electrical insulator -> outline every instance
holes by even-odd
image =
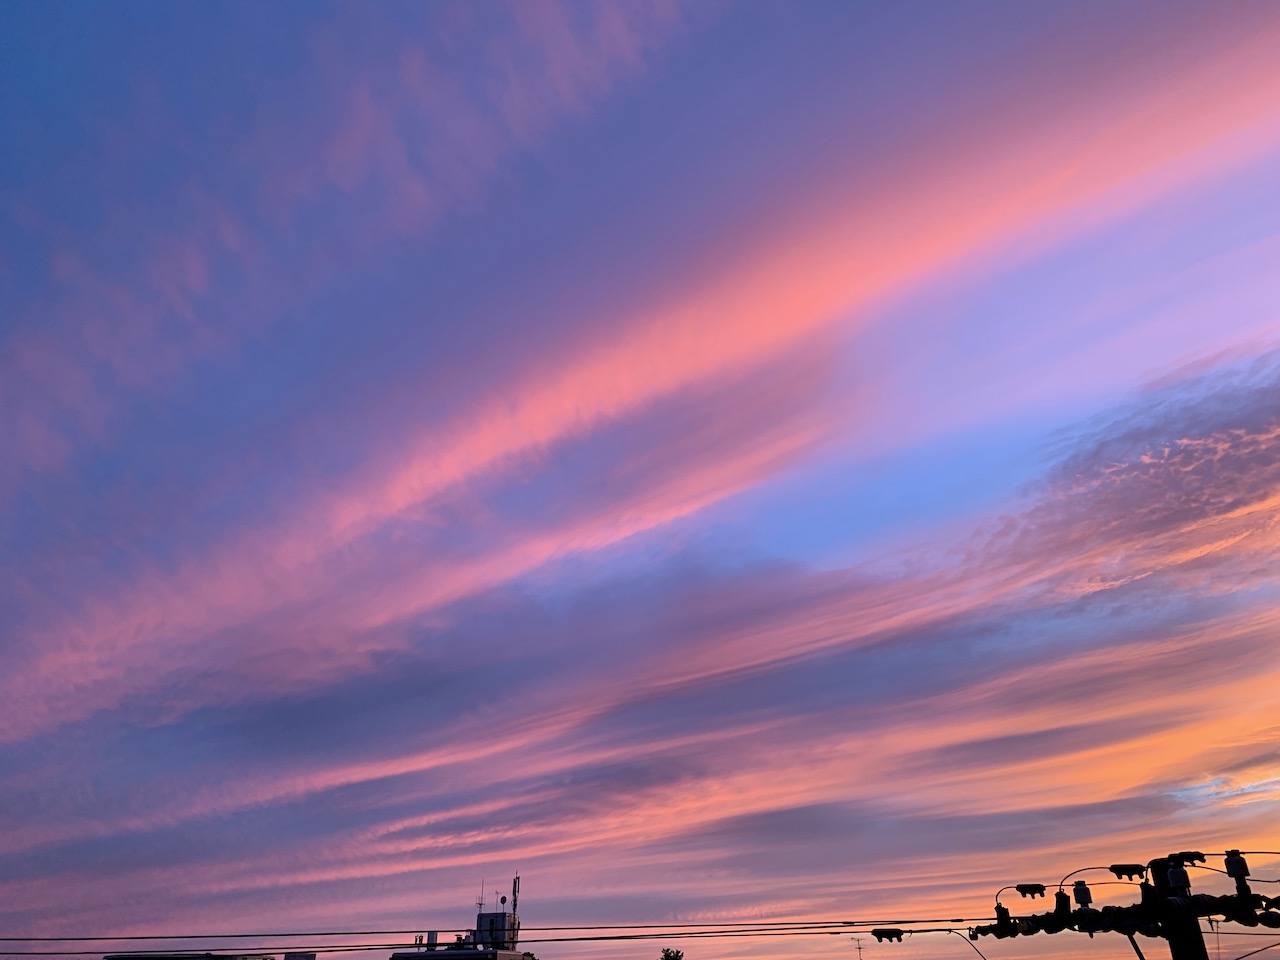
[[[1131,863],[1111,864],[1109,870],[1119,879],[1136,879],[1145,876],[1146,868],[1143,864]]]
[[[1190,884],[1189,874],[1181,864],[1175,863],[1170,865],[1168,872],[1168,883],[1174,892],[1184,894],[1189,892]]]
[[[1015,890],[1024,898],[1044,897],[1046,893],[1046,887],[1042,884],[1037,884],[1026,883],[1016,885]]]
[[[1080,907],[1088,908],[1092,901],[1092,896],[1086,881],[1080,880],[1076,880],[1073,886],[1073,894],[1075,903]]]
[[[1228,876],[1237,879],[1246,878],[1251,875],[1245,858],[1241,855],[1239,850],[1227,850],[1225,860],[1225,868]]]
[[[891,941],[902,942],[903,932],[901,929],[893,928],[876,928],[871,931],[877,942]]]
[[[1060,889],[1055,893],[1055,904],[1054,913],[1064,917],[1069,916],[1071,909],[1071,899],[1064,890]]]

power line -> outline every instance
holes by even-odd
[[[776,926],[805,925],[862,926],[895,923],[962,923],[981,918],[929,918],[931,919],[869,920],[825,920],[745,921],[727,921],[715,923],[701,922],[658,924],[654,923],[634,924],[609,924],[566,926],[523,927],[522,929],[539,931],[558,930],[629,929],[676,927],[683,929],[703,927]]]
[[[1278,935],[1274,933],[1260,932],[1236,931],[1229,931],[1214,929],[1216,934],[1222,936],[1262,937],[1273,937]]]
[[[983,922],[996,919],[990,916],[967,918],[884,919],[866,920],[764,921],[728,921],[719,923],[611,924],[522,927],[523,932],[543,932],[609,930],[655,930],[711,928],[718,929],[758,928],[764,929],[829,926],[838,928],[897,924],[960,923]],[[411,936],[422,932],[422,927],[416,929],[345,931],[198,934],[158,934],[91,936],[0,937],[0,942],[103,942],[185,940],[275,939],[359,936]]]
[[[981,935],[1012,936],[1043,930],[1052,933],[1066,928],[1091,934],[1145,923],[1175,946],[1168,926],[1176,920],[1184,929],[1176,936],[1203,939],[1196,917],[1220,913],[1233,920],[1243,910],[1275,928],[1279,901],[1250,893],[1245,880],[1249,873],[1239,850],[1207,856],[1226,856],[1227,871],[1205,866],[1199,867],[1237,879],[1236,897],[1196,897],[1199,906],[1174,905],[1176,914],[1153,915],[1147,894],[1163,898],[1176,893],[1179,885],[1189,892],[1184,866],[1202,865],[1206,854],[1196,851],[1173,854],[1146,864],[1120,864],[1081,868],[1066,875],[1058,884],[1059,906],[1053,913],[1014,919],[997,899],[1009,886],[997,893],[996,917],[930,919],[738,921],[686,923],[608,924],[525,927],[526,932],[567,933],[610,931],[587,935],[523,938],[525,943],[601,942],[635,940],[733,937],[830,936],[870,926],[878,941],[919,933],[963,934],[951,927],[923,927],[931,923],[964,924],[997,920],[993,926],[969,928],[967,942]],[[198,934],[161,934],[22,937],[0,937],[0,943],[115,943],[155,941],[188,941],[273,940],[417,936],[421,928],[405,930]],[[1088,908],[1091,900],[1085,881],[1076,881],[1076,898],[1082,909],[1071,911],[1064,887],[1070,877],[1090,870],[1110,870],[1118,879],[1093,884],[1119,884],[1119,876],[1150,875],[1152,884],[1143,883],[1143,903],[1129,907],[1105,907],[1102,912]],[[311,945],[246,945],[240,949],[265,953],[296,952],[334,953],[419,947],[420,936],[415,943],[327,943]],[[101,951],[32,950],[0,952],[0,956],[97,956]],[[131,956],[173,955],[172,949],[132,951]],[[1266,933],[1219,931],[1227,936],[1274,936]],[[181,955],[193,958],[227,956],[193,951]],[[1015,887],[1025,895],[1024,887],[1045,891],[1041,884],[1020,884]],[[1275,851],[1244,851],[1265,856],[1280,856]],[[1244,955],[1251,956],[1280,944],[1270,944]],[[1181,880],[1175,884],[1172,874],[1181,871]],[[1266,906],[1262,915],[1252,912]]]
[[[1267,945],[1239,956],[1234,960],[1242,960],[1253,955],[1273,948],[1280,945],[1280,941]]]
[[[1202,864],[1189,864],[1193,869],[1205,870],[1228,876],[1230,876],[1228,871]],[[1276,879],[1266,879],[1250,876],[1249,878],[1250,882],[1265,883],[1280,883],[1280,878]]]
[[[670,939],[762,938],[808,936],[839,936],[843,930],[799,928],[801,929],[671,931],[636,934],[606,934],[586,936],[521,938],[522,943],[601,942]],[[242,948],[251,953],[280,953],[285,951],[331,953],[389,949],[394,950],[420,950],[421,944],[393,942],[392,943],[280,945],[256,945]],[[34,951],[0,951],[0,956],[102,956],[101,950],[38,950]],[[127,951],[129,957],[172,956],[174,951],[166,950]],[[948,928],[925,928],[906,931],[906,933],[935,933],[958,932]],[[190,953],[191,960],[200,960],[207,956],[218,957],[216,954]],[[429,960],[429,952],[422,952],[423,960]]]
[[[949,932],[961,937],[961,939],[973,949],[982,960],[988,960],[977,946],[966,936],[958,931],[952,930],[947,932]]]

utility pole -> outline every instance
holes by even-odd
[[[1208,960],[1207,948],[1199,924],[1198,916],[1188,910],[1178,908],[1191,899],[1190,883],[1184,861],[1180,856],[1172,855],[1150,861],[1149,870],[1155,897],[1166,908],[1160,911],[1160,926],[1164,937],[1168,942],[1172,960]]]
[[[1280,899],[1254,894],[1248,884],[1249,869],[1239,849],[1225,852],[1224,873],[1235,880],[1235,894],[1223,896],[1192,893],[1186,865],[1205,862],[1206,855],[1198,851],[1184,851],[1157,858],[1144,865],[1140,863],[1113,864],[1106,868],[1118,879],[1142,878],[1140,903],[1125,906],[1106,906],[1095,910],[1087,881],[1075,880],[1070,896],[1064,888],[1067,877],[1058,885],[1053,912],[1014,917],[996,896],[996,922],[969,929],[970,940],[989,935],[1006,939],[1041,932],[1053,934],[1069,929],[1092,936],[1104,932],[1117,932],[1128,938],[1140,960],[1144,959],[1134,935],[1164,938],[1168,943],[1172,960],[1210,960],[1198,920],[1202,917],[1217,917],[1247,926],[1280,929]],[[1045,894],[1043,884],[1020,884],[1013,888],[1025,897]],[[902,929],[873,929],[877,941],[902,939]]]

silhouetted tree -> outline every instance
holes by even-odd
[[[661,954],[659,960],[683,960],[684,954],[682,950],[667,948],[662,948]]]

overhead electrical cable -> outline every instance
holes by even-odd
[[[521,932],[543,932],[609,930],[736,929],[748,928],[773,929],[828,926],[838,928],[868,926],[984,922],[995,918],[987,916],[970,918],[784,921],[728,921],[719,923],[615,924],[549,926],[525,926]],[[360,936],[412,936],[422,932],[421,928],[390,930],[355,930],[335,931],[197,934],[162,934],[22,937],[14,936],[0,937],[0,942],[104,942],[184,940],[279,939]]]
[[[634,934],[604,934],[587,936],[522,938],[520,943],[553,943],[626,941],[662,939],[755,938],[810,936],[839,936],[844,930],[802,928],[795,930],[729,930],[677,931]],[[239,948],[248,953],[314,952],[319,953],[350,952],[368,950],[421,950],[422,944],[392,942],[394,943],[280,945],[256,945]],[[0,956],[103,956],[102,951],[37,950],[33,951],[0,951]],[[161,956],[174,956],[173,950],[156,949],[152,950],[120,951],[120,955],[132,957]],[[958,932],[948,928],[922,928],[904,932],[909,933],[935,933]],[[188,955],[195,960],[207,954],[193,952]],[[424,960],[429,957],[429,951],[423,951]]]

